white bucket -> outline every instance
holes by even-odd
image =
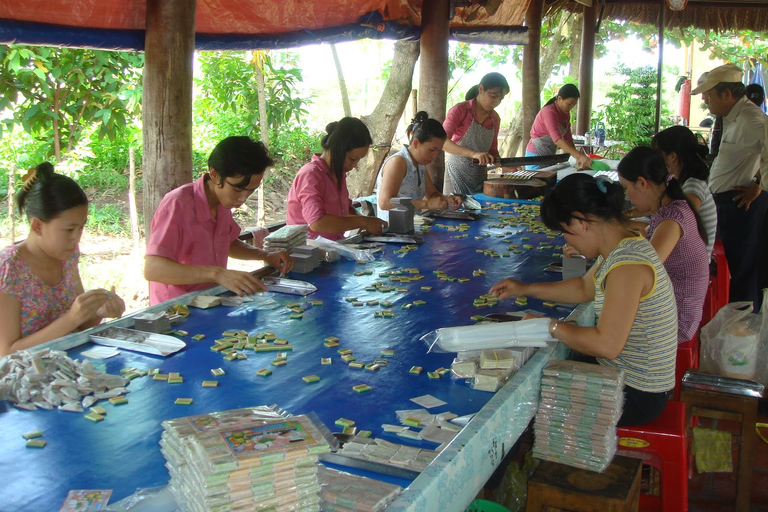
[[[755,377],[759,337],[758,333],[742,325],[735,328],[730,332],[725,334],[722,340],[721,359],[721,366],[724,376],[736,378],[753,380]]]

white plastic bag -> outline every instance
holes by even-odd
[[[313,246],[325,249],[334,249],[340,256],[357,261],[373,262],[375,258],[371,249],[358,249],[321,237],[307,240],[307,244]]]
[[[443,352],[460,352],[470,350],[495,349],[518,347],[544,347],[547,342],[558,341],[549,335],[550,318],[536,318],[513,322],[491,323],[457,327],[441,328],[426,334],[420,339],[428,346],[428,351]]]
[[[752,302],[735,302],[727,304],[720,309],[712,320],[701,329],[701,355],[700,368],[703,372],[730,377],[759,381],[764,384],[768,383],[768,309],[766,303],[768,299],[768,289],[765,289],[761,313],[754,315]]]

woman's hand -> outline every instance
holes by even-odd
[[[578,169],[582,170],[583,169],[591,169],[592,163],[592,159],[588,156],[582,152],[578,151],[574,157],[576,161]]]
[[[563,247],[563,252],[564,256],[570,258],[570,257],[579,256],[581,255],[581,253],[573,247],[568,244],[564,244]]]
[[[260,291],[267,291],[266,286],[258,279],[248,272],[224,269],[218,269],[216,283],[226,288],[239,296],[252,295]]]
[[[294,260],[290,256],[287,251],[279,251],[277,252],[268,253],[264,260],[267,263],[278,270],[282,275],[290,272],[294,265]]]
[[[494,295],[500,299],[505,299],[511,296],[523,296],[525,295],[524,291],[527,285],[518,281],[508,278],[494,285],[489,291],[489,293]]]
[[[98,311],[107,304],[110,298],[109,291],[102,289],[96,289],[87,291],[76,297],[69,311],[74,321],[75,325],[80,326],[96,316]]]
[[[431,197],[426,200],[426,209],[431,210],[444,210],[448,207],[449,203],[446,197],[442,195],[437,195]]]
[[[126,309],[124,301],[115,293],[115,287],[113,286],[109,292],[104,291],[107,295],[107,301],[97,310],[96,315],[101,318],[120,318]]]
[[[384,227],[388,226],[387,222],[386,222],[376,217],[362,217],[363,223],[363,229],[369,233],[376,235],[381,235]]]
[[[450,195],[445,197],[447,201],[448,205],[451,209],[457,209],[461,207],[463,203],[463,199],[461,196],[455,195]]]
[[[478,160],[478,165],[488,165],[494,163],[494,156],[489,153],[479,152],[474,152],[472,155],[473,160]]]

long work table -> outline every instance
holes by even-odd
[[[142,489],[166,485],[169,478],[158,444],[162,430],[161,422],[169,419],[243,407],[275,404],[293,414],[315,412],[330,430],[339,417],[355,421],[358,428],[393,442],[434,449],[435,443],[402,438],[382,430],[382,424],[398,424],[397,410],[420,408],[409,399],[427,394],[447,402],[430,413],[452,412],[460,416],[476,413],[472,420],[414,481],[397,482],[407,487],[389,510],[465,510],[529,423],[537,407],[541,370],[551,357],[563,358],[566,347],[555,345],[542,349],[496,393],[473,390],[467,382],[446,376],[431,380],[426,373],[450,366],[455,353],[428,353],[421,336],[440,327],[472,324],[471,316],[531,309],[558,318],[574,314],[568,305],[547,306],[532,298],[523,306],[510,299],[492,307],[476,308],[472,302],[505,276],[530,281],[560,280],[560,274],[545,272],[544,266],[559,260],[561,238],[531,230],[532,217],[539,212],[536,203],[483,199],[482,217],[476,221],[437,219],[417,249],[402,251],[399,245],[387,244],[371,263],[362,264],[346,259],[323,264],[312,273],[287,276],[312,283],[319,290],[306,297],[268,292],[254,296],[253,301],[235,307],[193,308],[180,328],[188,332],[185,349],[166,358],[122,350],[117,357],[92,361],[97,369],[115,374],[128,367],[180,373],[184,381],[178,385],[141,376],[130,381],[127,404],[98,403],[109,411],[104,420],[94,424],[81,414],[56,410],[22,411],[6,401],[0,403],[0,471],[7,479],[0,494],[0,511],[58,511],[70,489],[112,489],[111,503]],[[285,366],[271,366],[275,352],[247,352],[247,359],[226,360],[210,346],[228,330],[245,330],[251,335],[269,330],[292,346]],[[92,347],[87,332],[74,334],[46,344],[46,348],[65,350],[73,360]],[[350,348],[358,361],[368,363],[382,357],[381,350],[394,350],[388,364],[375,371],[349,368],[336,350]],[[405,269],[405,277],[425,276],[408,283],[390,282],[398,291],[371,291],[364,288],[389,279],[378,274]],[[26,448],[22,433],[35,429],[41,430],[48,445],[41,449]],[[374,316],[382,305],[367,305],[369,301],[391,301],[394,318]],[[191,294],[141,312],[163,311],[173,304],[190,302]],[[301,319],[291,318],[289,304],[299,302],[306,308]],[[127,317],[92,329],[96,332],[108,325],[132,327],[133,318]],[[339,337],[339,347],[327,348],[323,340],[332,336]],[[372,389],[360,394],[351,388],[363,383]],[[191,405],[175,405],[176,398],[193,398]],[[218,387],[202,387],[203,380],[218,380]],[[262,367],[273,370],[267,378],[256,374]],[[309,384],[301,378],[312,374],[321,379]],[[215,378],[210,371],[220,367],[227,373]],[[405,309],[401,305],[423,300],[424,304]],[[216,287],[203,293],[226,294],[225,290]],[[410,374],[411,366],[422,366],[422,374]],[[441,280],[436,271],[456,280]],[[198,342],[191,338],[199,333],[206,337]],[[330,358],[333,364],[321,364],[321,358]],[[352,297],[365,304],[355,306]]]

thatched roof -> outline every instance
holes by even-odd
[[[684,10],[675,12],[665,6],[665,25],[667,29],[691,27],[723,32],[743,30],[768,31],[768,3],[764,0],[689,0]],[[657,0],[646,1],[640,0],[594,0],[597,4],[597,12],[599,17],[604,5],[603,19],[624,20],[644,24],[658,25],[660,4]],[[564,9],[573,12],[583,12],[584,6],[572,0],[551,0],[546,2],[545,12],[552,12]]]

